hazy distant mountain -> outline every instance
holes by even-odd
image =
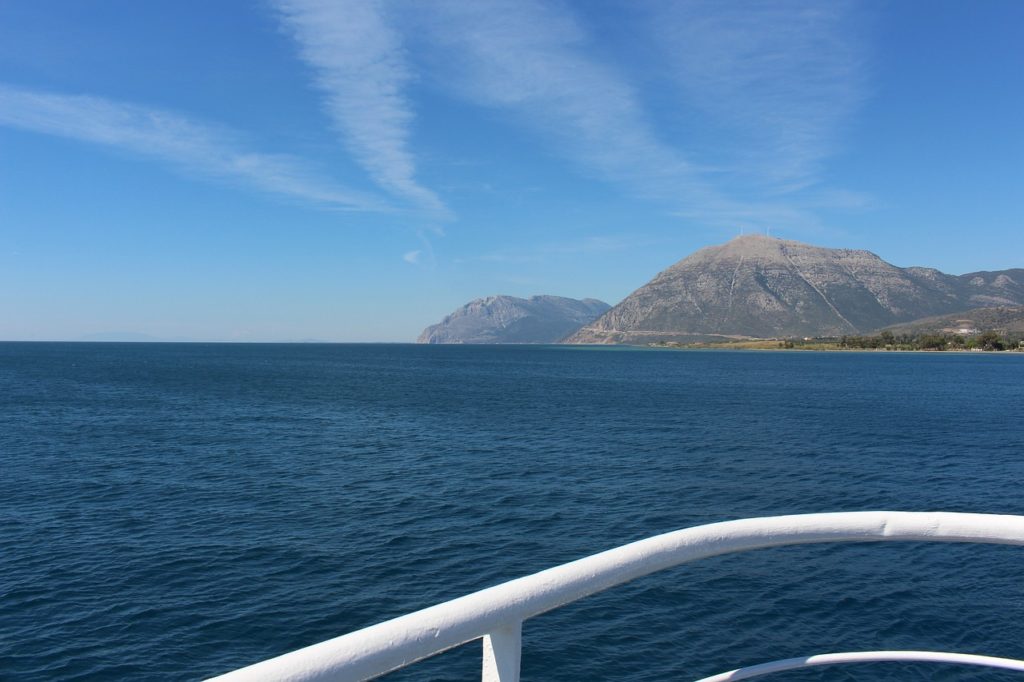
[[[715,337],[758,337],[831,336],[866,333],[901,322],[986,306],[1024,305],[1024,269],[953,276],[928,268],[898,268],[868,251],[824,248],[761,236],[745,236],[719,246],[702,249],[665,270],[612,309],[565,340],[570,343],[635,343]]]
[[[163,343],[192,343],[198,341],[194,338],[173,336],[169,337],[160,337],[138,332],[126,331],[110,331],[106,332],[94,333],[82,336],[71,340],[82,342],[107,342],[130,343],[150,343],[154,342]]]
[[[575,299],[545,295],[533,296],[528,299],[499,295],[474,300],[447,316],[439,323],[424,330],[416,342],[437,344],[452,343],[498,344],[503,343],[555,343],[608,310],[610,305],[595,299]]]
[[[81,337],[77,340],[85,342],[157,342],[163,339],[146,334],[135,332],[113,331],[89,334]]]

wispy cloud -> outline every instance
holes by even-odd
[[[647,121],[634,91],[614,68],[588,56],[585,50],[586,34],[571,15],[554,6],[526,0],[483,0],[475,2],[444,1],[422,6],[418,19],[436,45],[453,52],[451,59],[439,60],[451,72],[444,75],[461,95],[476,103],[514,110],[526,122],[555,140],[561,149],[586,172],[610,180],[629,183],[633,189],[647,195],[697,195],[706,191],[685,157],[658,139]]]
[[[646,25],[651,44],[662,44],[661,57],[668,55],[671,89],[682,95],[677,116],[661,111],[653,120],[631,74],[605,60],[613,55],[590,39],[584,25],[563,5],[532,0],[441,0],[425,5],[410,4],[417,25],[446,56],[435,61],[444,71],[440,80],[473,103],[513,111],[586,173],[627,186],[633,194],[659,200],[675,214],[708,226],[753,228],[782,224],[804,232],[821,228],[812,204],[792,196],[780,197],[818,182],[823,160],[837,148],[844,125],[863,97],[862,49],[848,20],[852,12],[844,2],[824,5],[810,1],[738,3],[675,2],[639,7],[655,19]],[[699,141],[700,130],[681,122],[693,110],[703,111],[715,126],[728,125],[733,132],[715,136],[724,153],[707,154],[707,146]],[[645,73],[644,84],[654,82]]]
[[[409,149],[410,127],[414,116],[404,90],[412,77],[404,59],[400,35],[388,25],[381,3],[370,0],[277,0],[275,4],[288,30],[296,39],[302,59],[313,68],[315,86],[324,94],[327,112],[348,149],[380,186],[424,209],[443,214],[447,211],[438,196],[417,181],[415,159]]]
[[[847,1],[821,2],[814,0],[763,0],[739,3],[714,0],[648,3],[652,28],[687,103],[734,131],[734,143],[728,151],[734,155],[734,172],[756,175],[755,180],[782,192],[803,188],[818,181],[824,159],[836,150],[846,126],[865,95],[865,53],[854,5]]]
[[[415,250],[404,253],[402,257],[405,262],[412,264],[418,264],[420,259],[421,254],[421,250]]]
[[[385,205],[372,197],[318,178],[298,160],[286,155],[257,153],[247,149],[241,142],[238,134],[224,128],[198,122],[173,113],[91,96],[55,94],[0,85],[0,125],[102,145],[170,164],[187,173],[248,185],[264,191],[333,208],[360,210],[384,210]]]
[[[674,144],[660,136],[645,108],[641,95],[631,84],[626,73],[599,58],[582,24],[560,5],[527,0],[480,0],[470,3],[446,0],[419,7],[415,20],[436,47],[449,53],[446,59],[437,60],[445,71],[442,78],[459,94],[474,103],[514,111],[521,120],[555,143],[555,147],[587,174],[625,186],[632,194],[661,202],[675,214],[706,226],[755,228],[783,217],[793,225],[814,230],[816,218],[801,209],[735,198],[722,189],[721,181],[684,152],[686,144]]]

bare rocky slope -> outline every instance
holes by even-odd
[[[951,275],[933,269],[916,267],[898,268],[868,251],[824,248],[762,236],[744,236],[722,245],[703,249],[663,271],[602,316],[565,338],[566,343],[638,343],[703,340],[718,338],[769,338],[837,336],[847,334],[864,334],[902,322],[981,307],[1024,305],[1024,269]]]
[[[921,335],[926,334],[969,334],[973,331],[981,332],[990,331],[1015,336],[1024,335],[1024,307],[997,306],[972,309],[951,314],[931,317],[891,326],[887,330],[895,334]]]
[[[608,304],[595,299],[580,300],[548,295],[533,296],[528,299],[499,295],[474,300],[447,316],[439,323],[424,330],[417,340],[418,343],[444,344],[449,343],[480,344],[522,343],[556,343],[585,324],[590,323],[610,308]]]

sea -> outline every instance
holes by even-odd
[[[705,523],[767,515],[866,510],[951,511],[1024,514],[1024,354],[691,351],[585,347],[249,344],[4,343],[0,345],[0,680],[194,680],[225,672],[498,583],[656,534]],[[691,680],[747,664],[825,652],[882,649],[941,650],[1024,658],[1024,547],[886,542],[788,547],[715,558],[657,573],[525,622],[521,674],[529,680]],[[935,665],[884,663],[775,674],[773,680],[1021,680],[1020,674]],[[479,680],[479,641],[421,662],[387,680]]]

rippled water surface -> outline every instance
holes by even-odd
[[[688,352],[540,347],[446,347],[360,345],[0,344],[0,679],[195,679],[229,670],[502,581],[650,535],[702,523],[751,516],[842,510],[900,509],[1024,513],[1024,355]],[[1024,548],[899,543],[783,548],[709,560],[648,577],[527,622],[524,631],[523,680],[685,680],[764,660],[829,651],[887,648],[940,649],[1024,658]],[[880,664],[775,675],[774,680],[1012,680],[1020,675],[914,665]],[[471,644],[394,675],[399,680],[467,680],[479,675],[479,644]]]

